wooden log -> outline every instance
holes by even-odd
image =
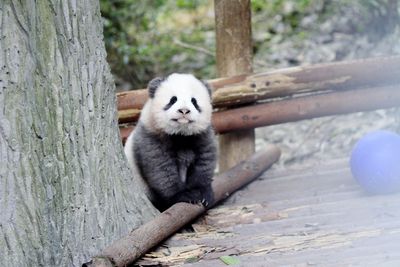
[[[214,0],[215,11],[216,49],[216,59],[218,75],[224,77],[247,74],[252,73],[252,51],[251,28],[251,15],[250,0]],[[219,168],[222,172],[233,166],[255,152],[255,133],[254,128],[240,131],[224,134],[219,137]]]
[[[118,110],[118,119],[119,123],[126,123],[135,122],[139,119],[141,111],[140,109],[125,109],[123,110]]]
[[[135,126],[122,126],[124,127],[120,127],[120,137],[123,143],[124,145],[126,141],[126,140],[131,132],[133,131],[134,127]]]
[[[382,109],[400,106],[400,88],[398,84],[391,86],[363,89],[327,93],[316,95],[309,95],[295,98],[279,100],[267,103],[223,111],[214,113],[212,123],[216,133],[221,133],[282,123],[333,115],[364,111],[371,111],[377,109]],[[134,127],[120,128],[122,141],[126,139]]]
[[[135,261],[150,249],[157,245],[185,225],[205,212],[205,208],[201,205],[190,204],[186,203],[177,203],[162,213],[151,221],[140,227],[104,249],[99,256],[94,257],[91,262],[85,264],[82,266],[127,266]],[[226,172],[215,177],[213,184],[213,188],[215,195],[215,200],[214,204],[226,198],[235,191],[254,180],[280,158],[280,151],[275,145],[268,145],[265,149],[253,155],[249,158]]]
[[[213,95],[213,103],[215,107],[223,107],[252,102],[263,99],[279,98],[302,94],[306,94],[324,91],[341,91],[345,90],[388,85],[400,83],[400,56],[394,56],[341,62],[322,64],[284,69],[272,72],[250,75],[241,83],[232,85],[216,90]]]
[[[141,110],[143,107],[148,98],[147,90],[145,89],[140,89],[136,90],[117,93],[117,108],[120,112],[120,110],[131,109]]]
[[[278,97],[285,97],[300,94],[322,91],[345,90],[394,84],[400,83],[400,56],[392,56],[390,57],[381,57],[331,63],[320,64],[282,69],[276,71],[247,75],[241,75],[218,79],[209,81],[214,90],[213,97],[213,104],[216,108],[221,107],[242,104],[264,99]],[[146,90],[136,90],[117,94],[118,110],[131,109],[141,110],[147,98],[147,94]]]
[[[246,129],[282,123],[333,115],[345,114],[355,112],[375,110],[400,106],[400,86],[392,86],[328,93],[317,95],[312,95],[273,102],[218,112],[213,114],[213,124],[217,132],[221,133]]]

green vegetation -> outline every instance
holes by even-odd
[[[108,60],[118,83],[122,85],[128,83],[130,88],[142,88],[154,76],[167,74],[173,72],[191,72],[200,77],[205,78],[215,77],[215,61],[214,57],[215,45],[213,1],[209,0],[150,0],[146,1],[128,0],[101,0],[101,11],[104,18],[104,31]],[[253,39],[256,69],[258,64],[263,67],[265,56],[275,52],[270,48],[288,40],[294,43],[293,47],[300,46],[313,35],[330,34],[334,32],[342,32],[346,34],[364,34],[368,32],[372,38],[379,39],[381,35],[391,31],[398,21],[397,0],[339,0],[335,1],[323,0],[252,0]]]
[[[108,59],[114,74],[121,79],[130,83],[136,88],[145,86],[149,79],[155,76],[173,72],[192,72],[202,77],[207,76],[214,72],[214,40],[213,15],[210,10],[213,4],[206,0],[191,1],[187,0],[172,1],[166,0],[155,0],[145,1],[127,0],[115,1],[101,0],[101,11],[104,18],[104,30]]]

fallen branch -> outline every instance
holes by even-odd
[[[145,224],[109,246],[102,251],[101,254],[93,258],[92,261],[83,265],[92,267],[125,266],[132,263],[149,250],[177,231],[185,225],[206,211],[202,205],[197,205],[185,203],[177,203],[151,221]],[[280,158],[280,151],[276,146],[270,145],[263,150],[253,155],[247,160],[240,163],[234,167],[214,178],[213,187],[215,195],[215,201],[213,205],[226,198],[235,191],[254,180]]]

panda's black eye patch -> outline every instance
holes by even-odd
[[[195,98],[191,98],[191,101],[195,108],[200,112],[202,111],[198,104],[196,99]]]
[[[171,98],[169,102],[164,108],[164,110],[168,110],[172,105],[176,103],[177,99],[177,98],[178,97],[175,96],[171,97]]]

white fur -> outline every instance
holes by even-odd
[[[149,130],[171,134],[194,135],[206,130],[210,124],[212,111],[211,100],[206,87],[203,83],[190,74],[171,74],[166,80],[161,83],[160,87],[156,89],[154,97],[149,99],[142,111],[142,114],[140,119]],[[164,108],[173,96],[177,97],[177,102],[166,111]],[[191,101],[192,97],[196,99],[197,103],[201,109],[201,113],[197,110]],[[187,109],[191,112],[185,115],[179,112],[178,109]]]

